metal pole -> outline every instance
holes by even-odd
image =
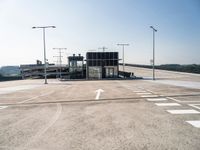
[[[152,66],[153,72],[153,80],[155,80],[155,32],[157,32],[157,30],[152,26],[149,27],[152,28],[153,32],[153,68]]]
[[[123,51],[123,73],[125,71],[125,67],[124,58],[124,45],[122,45]]]
[[[49,84],[47,83],[47,79],[46,66],[47,68],[46,63],[46,49],[45,36],[45,28],[43,28],[43,35],[44,49],[44,72],[45,80],[45,84]]]
[[[62,54],[61,55],[62,51],[62,50],[66,50],[67,48],[52,48],[56,50],[57,49],[59,54],[59,56],[55,56],[55,57],[59,57],[59,61],[60,71],[60,80],[62,77],[62,58],[61,60]]]
[[[118,46],[122,46],[123,54],[122,53],[123,57],[122,55],[123,59],[123,69],[124,79],[125,77],[125,72],[124,74],[125,70],[125,66],[124,55],[124,46],[129,46],[129,44],[117,44]]]
[[[62,70],[61,62],[62,64],[61,60],[62,62],[61,57],[61,49],[59,49],[59,53],[60,61],[60,80],[62,76],[61,74]]]
[[[153,80],[155,80],[155,30],[153,30]]]
[[[106,49],[109,49],[104,46],[97,49],[102,49],[103,51],[104,53]]]
[[[47,66],[46,59],[47,61],[46,56],[46,49],[45,36],[45,28],[57,28],[54,26],[41,26],[39,27],[32,27],[32,29],[40,28],[43,29],[43,35],[44,49],[44,72],[45,80],[45,84],[47,84],[47,72],[46,74],[47,70],[46,72],[47,68]]]

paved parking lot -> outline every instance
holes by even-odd
[[[200,88],[198,88],[199,78],[195,75],[174,73],[162,71],[157,71],[158,80],[154,81],[148,80],[113,80],[91,81],[61,81],[50,79],[48,85],[44,85],[42,80],[28,80],[4,82],[0,83],[0,149],[41,149],[94,150],[108,150],[112,149],[115,150],[154,149],[193,149],[197,150],[200,149],[199,140],[200,142]],[[140,76],[145,76],[150,80],[151,70],[126,67]],[[190,82],[196,82],[195,86],[188,86]],[[168,81],[182,81],[177,83],[173,82],[163,82]]]

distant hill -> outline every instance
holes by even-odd
[[[0,68],[0,81],[17,80],[21,79],[21,74],[19,66],[4,66]]]
[[[1,76],[7,77],[16,76],[20,76],[21,75],[19,66],[4,66],[0,68],[0,72]]]
[[[158,69],[164,70],[175,71],[181,72],[194,73],[200,74],[200,65],[198,64],[181,65],[179,64],[164,64],[162,65],[156,65],[155,68]],[[151,65],[147,65],[131,64],[124,64],[127,66],[139,67],[148,68],[152,68],[152,66]],[[122,65],[121,63],[120,65]]]

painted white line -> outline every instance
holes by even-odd
[[[200,102],[200,101],[180,101],[180,103],[195,103]]]
[[[172,114],[200,114],[200,112],[193,109],[184,109],[186,110],[182,109],[180,110],[168,110],[166,111]]]
[[[137,93],[135,94],[142,95],[151,95],[153,93]]]
[[[99,89],[95,91],[97,94],[95,99],[98,100],[102,91],[103,92],[105,91],[101,89]]]
[[[148,98],[147,101],[166,101],[168,99],[164,98]]]
[[[132,92],[139,93],[146,93],[148,91],[141,91],[143,90],[139,91],[141,90],[137,90]]]
[[[188,123],[197,128],[200,128],[200,120],[196,120],[192,121],[185,121]]]
[[[188,81],[184,81],[170,80],[156,80],[156,82],[152,81],[148,81],[151,82],[158,83],[172,85],[180,87],[184,87],[194,89],[200,89],[200,82],[194,82]]]
[[[171,100],[173,100],[180,103],[186,103],[190,102],[191,103],[196,102],[194,103],[199,102],[200,102],[200,100],[198,101],[186,101],[178,100],[174,98],[170,97],[165,97]]]
[[[165,97],[167,98],[174,101],[178,102],[182,102],[181,101],[174,98],[169,97]]]
[[[16,102],[20,104],[22,103],[25,103],[29,101],[33,100],[37,98],[49,95],[54,92],[51,92],[53,91],[47,93],[37,96],[33,97],[23,101],[20,102]]]
[[[33,143],[41,137],[49,128],[53,126],[53,125],[59,118],[62,112],[62,106],[59,102],[57,105],[57,109],[56,112],[53,117],[51,117],[50,121],[47,123],[49,124],[47,124],[41,129],[37,132],[35,136],[32,137],[30,142],[27,142],[25,146],[23,147],[28,147],[29,145]]]
[[[8,96],[6,97],[0,97],[0,99],[11,99],[15,98],[16,99],[25,98],[23,97],[14,97]]]
[[[160,106],[182,106],[180,104],[176,103],[155,103],[155,105]]]
[[[154,93],[154,92],[150,90],[145,90],[152,93]]]
[[[158,97],[158,95],[144,95],[140,97],[146,98],[149,97]]]
[[[8,107],[9,106],[0,106],[0,109],[4,109]]]
[[[197,106],[200,105],[200,104],[188,104],[188,105],[197,109],[200,109],[200,107]]]
[[[36,88],[42,86],[40,85],[20,85],[22,86],[18,86],[8,87],[0,88],[0,94],[7,94],[15,92],[17,92],[30,89]]]

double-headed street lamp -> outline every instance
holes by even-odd
[[[59,57],[60,69],[60,80],[62,77],[62,58],[61,60],[62,54],[61,56],[62,50],[67,50],[67,48],[52,48],[55,50],[59,50],[59,56],[55,56],[55,57]]]
[[[32,27],[32,29],[40,28],[43,29],[43,36],[44,50],[44,72],[45,80],[45,84],[47,84],[47,78],[46,67],[47,69],[46,62],[46,49],[45,36],[45,29],[48,28],[57,28],[54,26],[40,26],[38,27]]]
[[[155,32],[157,32],[157,30],[152,26],[149,27],[152,28],[153,32],[153,80],[155,80]]]
[[[125,67],[124,58],[124,46],[129,46],[129,44],[120,43],[122,44],[117,44],[118,46],[122,46],[123,54],[123,73],[125,71]],[[124,77],[125,77],[125,76],[124,75]]]

